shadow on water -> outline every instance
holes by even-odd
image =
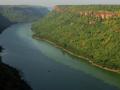
[[[17,71],[19,70],[17,70],[14,68],[13,68],[10,66],[6,64],[2,63],[2,58],[0,54],[0,90],[32,90],[29,86],[25,81],[20,78],[22,77],[18,74],[21,74]],[[1,53],[3,49],[0,45],[0,53]]]
[[[1,58],[2,47],[0,45],[0,64],[2,59]]]

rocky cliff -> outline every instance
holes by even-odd
[[[103,6],[105,5],[99,6],[98,7],[99,7],[101,8],[97,10],[93,9],[94,8],[96,7],[96,6],[92,6],[93,7],[93,8],[88,8],[91,6],[84,6],[86,5],[82,6],[84,7],[80,6],[82,7],[74,6],[72,6],[76,8],[71,8],[69,7],[73,7],[68,5],[68,6],[55,5],[57,6],[54,6],[54,11],[58,13],[64,13],[69,12],[67,13],[72,13],[76,14],[80,16],[87,16],[99,18],[104,20],[105,19],[113,18],[120,17],[120,13],[118,9],[118,11],[113,11],[105,8],[109,8],[110,6]],[[113,7],[115,6],[111,6],[112,9],[112,7]],[[83,9],[86,8],[85,10]],[[118,7],[120,7],[119,5]],[[101,9],[102,8],[104,9]]]

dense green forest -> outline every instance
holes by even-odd
[[[120,11],[120,5],[56,5],[63,9],[71,12],[72,11],[76,11],[74,12],[79,11],[112,11],[112,12],[116,11]]]
[[[84,6],[60,6],[56,9],[55,9],[51,12],[43,19],[38,21],[33,24],[32,29],[35,33],[34,37],[47,39],[55,43],[76,54],[77,55],[83,56],[90,59],[91,61],[104,67],[110,68],[111,69],[120,70],[120,17],[118,16],[111,17],[103,19],[100,17],[96,17],[94,14],[85,16],[86,15],[80,15],[80,13],[78,12],[84,11],[82,12],[92,11],[92,13],[98,13],[102,11],[103,13],[106,12],[112,13],[117,12],[118,14],[120,10],[120,6],[108,5],[96,5],[90,6],[92,5],[87,6],[83,5]]]
[[[0,14],[8,19],[12,22],[29,22],[39,19],[37,18],[41,18],[48,13],[48,9],[46,7],[36,6],[30,6],[16,5],[17,6],[13,5],[15,6],[7,5],[1,5],[0,8]]]

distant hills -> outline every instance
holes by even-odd
[[[19,6],[15,5],[17,6],[13,5],[15,6],[7,5],[0,5],[0,31],[1,31],[10,25],[14,23],[30,22],[32,22],[36,20],[40,19],[44,16],[49,12],[48,8],[39,6],[29,6],[17,5]]]
[[[6,5],[1,5],[0,8],[0,14],[8,19],[12,22],[30,22],[38,19],[39,18],[43,17],[44,15],[48,13],[48,9],[46,7],[36,6],[25,6],[21,5],[17,6],[18,5],[14,6]]]

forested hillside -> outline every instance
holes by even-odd
[[[8,19],[12,22],[29,22],[39,19],[37,18],[41,18],[48,13],[48,9],[46,7],[36,6],[28,6],[18,5],[14,6],[6,5],[1,5],[0,8],[0,14],[7,18]]]
[[[43,16],[45,16],[49,11],[46,7],[36,6],[25,6],[21,5],[17,6],[5,5],[0,5],[0,32],[4,29],[6,28],[10,25],[14,23],[25,22],[31,22],[41,18],[43,18]]]
[[[103,67],[106,67],[113,70],[119,71],[120,69],[120,13],[119,15],[120,10],[120,6],[104,5],[87,6],[83,5],[84,6],[55,6],[54,10],[47,15],[42,21],[38,21],[34,23],[32,29],[35,33],[34,37],[50,40],[58,45],[63,47],[68,50],[76,54],[76,55],[83,56],[90,59],[93,63],[100,65]]]

